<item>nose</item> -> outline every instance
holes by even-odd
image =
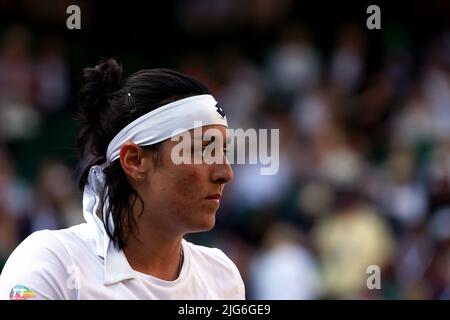
[[[217,184],[225,184],[229,182],[233,179],[233,172],[231,167],[227,159],[225,157],[225,162],[222,164],[213,164],[212,177],[213,182]]]

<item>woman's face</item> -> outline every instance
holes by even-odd
[[[184,233],[210,230],[215,225],[215,214],[219,207],[225,184],[232,180],[233,173],[224,151],[226,144],[227,132],[225,126],[211,125],[190,132],[191,159],[190,163],[175,164],[173,160],[173,149],[181,142],[169,140],[164,142],[159,150],[157,166],[148,166],[145,177],[144,186],[139,192],[144,202],[145,209],[142,218],[151,223],[155,223],[173,232]],[[218,163],[208,164],[204,161],[202,149],[208,146],[220,146],[215,149],[214,159],[222,159]],[[212,141],[208,141],[202,135],[209,129],[215,129]],[[194,144],[200,148],[195,149]],[[151,159],[151,154],[147,155]]]

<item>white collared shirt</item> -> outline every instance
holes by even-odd
[[[90,223],[84,223],[70,228],[56,231],[44,230],[33,233],[16,248],[9,258],[0,277],[0,299],[159,299],[175,299],[179,300],[190,299],[245,299],[245,291],[243,281],[235,264],[219,249],[204,247],[182,240],[184,259],[180,275],[175,281],[166,281],[136,271],[131,268],[123,252],[116,249],[106,237],[97,232],[97,227]]]

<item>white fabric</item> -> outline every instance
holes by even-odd
[[[111,162],[119,158],[121,146],[127,141],[131,141],[138,145],[145,146],[152,145],[165,140],[179,134],[195,128],[197,126],[203,126],[216,124],[228,127],[226,117],[221,115],[216,107],[217,101],[210,95],[205,94],[190,97],[178,100],[160,107],[140,117],[129,124],[118,133],[111,141],[107,149],[107,161]]]
[[[11,291],[18,286],[23,286],[29,289],[35,296],[29,299],[175,299],[179,300],[190,299],[245,299],[244,285],[238,270],[234,264],[221,250],[199,246],[183,240],[182,245],[184,256],[184,261],[179,278],[173,281],[165,281],[136,271],[131,268],[123,252],[116,250],[110,242],[105,240],[104,232],[99,230],[99,224],[91,218],[90,222],[81,224],[68,229],[53,231],[46,230],[35,232],[20,244],[8,259],[0,277],[0,300],[9,299]],[[106,256],[98,255],[98,247],[107,244]]]

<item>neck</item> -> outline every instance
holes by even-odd
[[[135,270],[155,277],[167,281],[172,281],[178,278],[180,271],[182,246],[181,245],[182,235],[172,236],[154,228],[150,230],[147,227],[146,230],[136,230],[135,235],[130,235],[127,239],[127,243],[123,250],[131,267]]]

